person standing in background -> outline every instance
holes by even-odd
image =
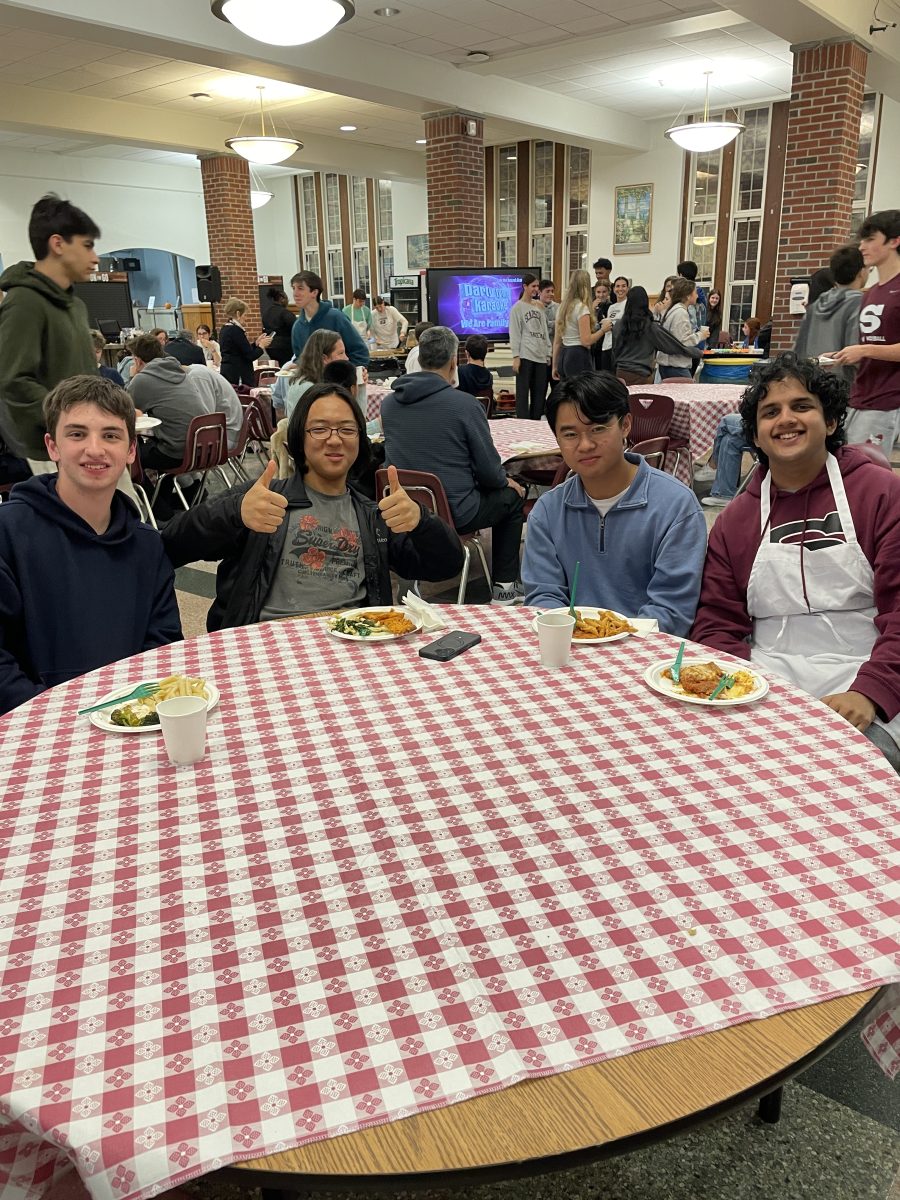
[[[707,303],[707,324],[710,331],[708,341],[709,348],[715,348],[719,345],[719,341],[722,330],[723,313],[722,308],[722,295],[718,288],[713,287],[709,293]]]
[[[611,326],[604,320],[598,328],[591,309],[590,279],[587,272],[579,270],[572,274],[558,313],[552,353],[552,375],[554,379],[566,379],[593,369],[591,350],[600,341]]]
[[[605,283],[609,288],[610,284],[610,278],[613,265],[610,259],[604,257],[600,257],[592,264],[595,272],[595,283]]]
[[[251,387],[255,385],[254,363],[261,351],[266,349],[270,344],[272,339],[263,332],[251,344],[244,327],[240,320],[248,307],[241,299],[231,298],[225,304],[223,313],[227,320],[220,333],[220,342],[222,362],[221,373],[232,385],[244,384]]]
[[[559,305],[554,299],[555,286],[552,280],[544,279],[539,282],[539,298],[545,309],[549,337],[552,347],[555,331],[555,323]]]
[[[379,295],[375,299],[375,306],[372,317],[376,348],[381,349],[395,349],[402,345],[406,336],[408,328],[408,319],[397,309],[387,303],[384,297]]]
[[[268,349],[269,356],[282,368],[292,356],[291,335],[295,317],[288,307],[288,297],[281,288],[274,286],[267,290],[267,302],[262,314],[263,329],[272,339]]]
[[[27,234],[36,260],[33,266],[25,261],[13,265],[0,276],[0,291],[7,293],[0,309],[0,430],[11,451],[27,460],[34,475],[56,471],[44,439],[46,430],[42,408],[45,397],[59,382],[77,375],[98,373],[87,310],[83,302],[74,295],[73,284],[88,280],[99,264],[94,244],[101,231],[86,213],[54,194],[47,194],[32,207]]]
[[[623,315],[630,285],[629,280],[623,276],[618,276],[613,284],[613,292],[615,299],[608,307],[606,311],[606,317],[612,324],[602,340],[600,358],[600,369],[613,371],[613,357],[612,350],[613,340],[612,331]]]
[[[538,298],[539,284],[537,276],[528,273],[523,276],[520,297],[509,313],[509,336],[513,369],[516,375],[516,418],[539,420],[542,415],[548,386],[549,364],[552,346],[547,329],[546,310]]]
[[[366,292],[360,288],[356,288],[352,293],[352,302],[343,308],[343,315],[353,322],[356,329],[363,341],[368,342],[370,338],[374,337],[373,315],[366,303],[367,297]]]

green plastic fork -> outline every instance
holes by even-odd
[[[79,710],[77,715],[83,715],[125,703],[133,700],[146,698],[155,694],[159,689],[158,683],[143,683],[137,686],[132,692],[120,697]]]
[[[713,692],[709,695],[709,700],[715,700],[721,693],[729,688],[733,687],[736,681],[734,676],[730,675],[724,675],[720,680]]]
[[[675,660],[670,669],[673,681],[677,684],[680,682],[680,670],[683,658],[685,647],[685,641],[683,640],[680,646]]]

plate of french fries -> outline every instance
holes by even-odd
[[[109,701],[109,707],[89,714],[93,724],[104,731],[123,734],[144,734],[160,732],[161,728],[156,708],[161,701],[178,697],[197,696],[207,700],[208,711],[216,708],[221,694],[215,686],[201,678],[182,675],[171,675],[163,679],[138,681],[156,687],[156,691],[143,698],[129,701],[123,704],[116,704],[117,698],[128,695],[138,684],[120,686],[101,698],[98,703]]]
[[[624,639],[638,631],[624,615],[613,610],[601,609],[596,607],[576,606],[576,622],[573,633],[573,644],[586,644],[607,643]],[[569,613],[568,607],[547,610],[556,613]],[[532,627],[537,633],[537,617],[532,623]]]

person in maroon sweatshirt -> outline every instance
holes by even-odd
[[[754,368],[740,407],[746,439],[757,447],[762,465],[746,490],[726,508],[711,529],[698,609],[691,639],[750,661],[787,679],[814,696],[863,732],[900,773],[900,479],[857,448],[843,445],[848,385],[810,360],[787,354]]]

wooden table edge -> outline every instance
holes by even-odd
[[[296,1188],[331,1190],[384,1186],[427,1187],[482,1184],[569,1169],[636,1150],[709,1122],[772,1092],[819,1060],[855,1029],[878,1002],[880,987],[665,1044],[559,1074],[532,1079],[470,1100],[263,1157],[234,1162],[217,1173],[239,1184],[289,1191]],[[699,1069],[710,1055],[721,1062],[737,1037],[753,1042],[749,1061],[760,1063],[759,1053],[772,1033],[788,1055],[753,1081],[741,1075],[734,1090],[723,1092],[724,1068],[705,1077]],[[499,1122],[486,1111],[498,1105],[515,1109],[522,1101],[533,1102],[535,1089],[548,1093],[541,1107],[540,1127],[548,1128],[547,1114],[583,1117],[583,1125],[566,1126],[582,1138],[582,1144],[552,1150],[540,1145],[540,1128],[530,1127],[513,1111],[509,1122]],[[723,1093],[692,1110],[670,1112],[660,1120],[634,1106],[633,1082],[650,1069],[654,1079],[654,1100],[676,1097],[685,1076]],[[445,1152],[455,1141],[444,1136],[453,1125],[460,1125],[485,1146],[496,1149],[512,1131],[523,1143],[488,1161],[447,1161],[431,1151]],[[797,1022],[823,1025],[822,1036],[809,1039],[797,1058],[788,1057],[791,1026]],[[390,1142],[388,1155],[378,1143]]]

